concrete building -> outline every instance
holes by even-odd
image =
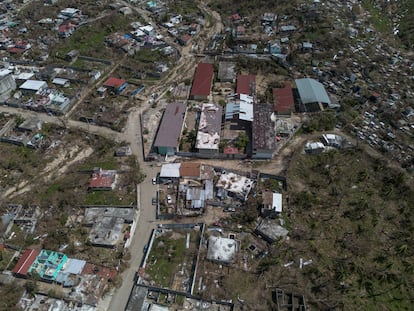
[[[88,239],[93,245],[114,248],[123,236],[122,233],[123,229],[126,224],[132,224],[136,217],[136,210],[131,207],[97,207],[95,208],[87,208],[85,211],[85,225],[92,226]]]
[[[271,159],[276,146],[276,136],[274,122],[272,119],[273,108],[272,105],[266,104],[255,104],[254,107],[254,115],[252,129],[252,155],[251,155],[253,159]]]
[[[213,64],[205,63],[199,63],[197,66],[194,77],[192,87],[190,93],[190,99],[199,100],[204,100],[208,98],[210,94],[213,78],[214,73],[214,69]]]
[[[201,153],[218,153],[219,149],[220,138],[222,119],[222,107],[218,105],[214,104],[203,104],[199,124],[196,141],[196,146],[197,150]]]
[[[0,71],[0,103],[6,102],[5,101],[9,98],[10,98],[11,94],[16,88],[16,83],[12,75],[10,70],[4,69]]]
[[[321,111],[325,108],[331,105],[331,101],[323,85],[319,82],[313,79],[309,78],[299,79],[295,80],[299,95],[301,103],[301,109],[307,112],[312,112]]]
[[[262,195],[262,200],[261,215],[265,217],[275,217],[279,215],[282,211],[282,194],[280,193],[276,193],[269,191],[264,191]]]
[[[52,251],[48,250],[41,250],[41,251],[29,269],[28,273],[32,275],[38,275],[43,281],[53,282],[65,264],[67,260],[67,256],[65,254]]]
[[[281,226],[280,226],[276,220],[266,219],[265,219],[261,221],[261,223],[255,228],[255,233],[261,237],[266,241],[269,243],[273,243],[277,241],[279,239],[284,237],[288,234],[288,230]]]
[[[232,239],[212,236],[208,240],[208,244],[207,259],[221,264],[229,264],[233,262],[238,251],[238,244],[236,240]]]
[[[216,188],[225,190],[227,192],[231,195],[243,201],[246,201],[251,190],[253,188],[254,182],[253,180],[241,175],[236,174],[232,172],[224,172],[224,170],[221,174],[219,179],[216,184]]]
[[[181,135],[185,119],[187,107],[184,103],[169,103],[166,108],[163,115],[154,144],[154,146],[159,154],[166,155],[166,154],[171,155],[175,154],[175,152],[179,151],[179,147]]]
[[[234,83],[236,80],[236,72],[235,70],[236,64],[232,62],[224,62],[224,61],[219,63],[218,74],[218,78],[220,82],[229,82]]]

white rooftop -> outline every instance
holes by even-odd
[[[33,80],[26,80],[20,87],[20,89],[28,90],[37,91],[43,88],[45,88],[47,87],[47,83],[45,81]]]
[[[166,164],[162,165],[160,175],[161,178],[179,178],[180,176],[180,169],[181,163],[168,163],[170,164]]]
[[[234,259],[237,252],[237,242],[233,239],[219,237],[211,236],[208,241],[207,259],[210,260],[226,263],[231,263]]]
[[[5,69],[1,69],[0,72],[0,77],[6,76],[7,75],[11,73],[11,70]]]
[[[34,73],[30,72],[23,72],[15,76],[15,79],[20,80],[28,80],[34,76]]]
[[[282,212],[282,194],[280,193],[273,193],[272,205],[272,209],[277,212],[280,213]]]

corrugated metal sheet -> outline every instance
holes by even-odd
[[[330,104],[331,102],[327,93],[323,85],[319,82],[313,79],[309,78],[299,79],[295,80],[302,103],[306,104],[309,103],[323,103]]]

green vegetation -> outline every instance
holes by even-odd
[[[414,1],[405,0],[400,2],[402,2],[402,7],[401,12],[405,12],[400,22],[400,30],[399,35],[402,42],[409,48],[413,46],[414,38],[414,19],[412,18],[414,15]]]
[[[176,284],[173,284],[175,274],[180,270],[184,270],[186,274],[190,273],[191,266],[196,252],[196,248],[195,245],[199,236],[196,231],[181,230],[177,229],[163,234],[155,239],[149,255],[145,272],[150,278],[158,286],[171,288],[175,290],[179,289]],[[190,247],[186,249],[186,237],[187,233],[190,233]]]
[[[148,261],[148,266],[146,271],[156,283],[158,285],[162,287],[167,287],[171,286],[173,276],[179,270],[179,265],[183,263],[186,253],[185,245],[186,241],[185,235],[182,235],[178,238],[172,240],[171,235],[163,235],[155,240]]]
[[[317,113],[310,116],[308,120],[304,121],[303,125],[302,126],[302,130],[307,133],[310,133],[314,131],[326,131],[333,130],[334,127],[336,123],[336,117],[334,112],[330,111],[322,111],[324,112]]]
[[[6,269],[13,255],[13,251],[11,251],[7,249],[1,250],[0,248],[0,271],[2,271]]]
[[[244,132],[240,132],[236,142],[234,144],[238,149],[243,150],[244,150],[247,145],[248,144],[250,140],[248,135],[243,131]]]
[[[53,49],[51,55],[61,57],[59,58],[65,57],[66,53],[74,49],[79,50],[82,55],[98,57],[110,57],[110,49],[107,49],[104,42],[106,36],[121,30],[127,29],[130,19],[115,13],[109,17],[98,21],[92,24],[88,24],[77,29],[70,37],[60,41]]]
[[[376,0],[363,0],[362,3],[363,7],[371,14],[371,21],[374,26],[378,31],[383,32],[388,32],[391,30],[390,21],[386,15],[375,5]]]
[[[20,308],[16,306],[18,302],[23,293],[23,288],[17,284],[14,280],[11,284],[6,284],[0,283],[0,294],[1,300],[0,307],[0,311],[15,311],[20,310]]]
[[[411,305],[413,281],[410,276],[414,268],[414,253],[409,249],[414,231],[414,213],[409,206],[414,200],[414,192],[404,173],[390,168],[381,160],[372,158],[357,149],[345,152],[334,152],[313,156],[309,156],[297,153],[292,159],[288,174],[290,193],[289,206],[293,208],[290,220],[296,229],[291,232],[291,240],[288,245],[283,243],[278,247],[281,261],[297,260],[298,256],[313,259],[313,264],[303,269],[300,278],[295,278],[296,286],[304,293],[310,304],[319,309],[340,304],[350,310],[356,309],[373,310],[379,308],[405,310],[409,310]],[[278,282],[287,282],[287,277],[283,275],[283,268],[275,267],[269,270]]]
[[[120,194],[115,191],[90,191],[86,196],[84,202],[85,205],[125,205],[136,204],[135,199],[135,193],[133,192],[128,194],[124,196],[120,196]]]

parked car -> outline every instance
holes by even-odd
[[[152,205],[156,205],[157,203],[157,198],[155,197],[153,198],[152,199]]]
[[[153,185],[157,184],[157,178],[155,177],[153,178],[152,179],[152,183]]]
[[[171,195],[167,195],[167,202],[168,204],[172,204],[172,199]]]

